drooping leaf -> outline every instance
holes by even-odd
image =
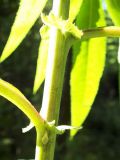
[[[96,38],[92,39],[89,39],[82,42],[77,42],[73,47],[73,67],[71,73],[71,78],[70,82],[71,88],[71,125],[74,126],[81,126],[84,121],[86,118],[90,110],[96,95],[97,94],[100,81],[103,71],[105,60],[105,44],[106,46],[105,38]],[[98,26],[104,26],[105,24],[103,10],[101,9],[101,5],[99,0],[84,0],[84,2],[77,18],[76,25],[81,29],[87,29],[94,28]],[[72,130],[71,133],[71,137],[73,137],[77,132],[76,130]]]
[[[21,0],[20,3],[20,4],[15,20],[11,30],[10,35],[8,39],[7,43],[3,51],[2,55],[0,59],[1,62],[5,60],[6,58],[12,54],[12,53],[18,46],[22,41],[28,32],[34,24],[37,19],[42,11],[46,4],[47,0]]]
[[[40,33],[41,31],[41,37],[42,39],[40,43],[39,52],[37,62],[37,64],[35,78],[34,83],[33,92],[36,93],[43,82],[45,78],[46,69],[47,61],[48,54],[49,40],[49,28],[46,26],[44,26],[42,27]]]
[[[9,83],[1,79],[0,80],[0,96],[4,97],[5,98],[11,102],[18,107],[21,111],[25,113],[31,121],[36,127],[39,127],[40,123],[43,124],[44,122],[42,118],[41,118],[39,114],[34,107],[26,98],[18,89]]]
[[[84,0],[70,0],[70,8],[69,17],[70,21],[74,22],[72,21],[74,21],[76,17],[79,12],[81,5]]]

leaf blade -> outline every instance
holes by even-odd
[[[41,35],[42,39],[40,43],[38,56],[37,60],[37,64],[35,76],[34,82],[33,93],[35,94],[38,90],[43,82],[45,78],[46,68],[48,55],[49,39],[49,28],[47,26],[43,26],[40,31],[41,33]]]
[[[73,67],[71,73],[71,78],[70,82],[71,88],[71,125],[74,126],[81,126],[84,121],[86,118],[91,108],[91,106],[97,93],[98,88],[99,86],[99,82],[103,71],[105,59],[105,38],[94,38],[96,39],[92,39],[81,42],[77,42],[73,47]],[[101,11],[100,6],[100,1],[92,0],[86,0],[81,8],[81,10],[76,22],[79,28],[80,28],[84,29],[98,26],[105,25],[102,9]],[[78,131],[72,129],[71,134],[71,139],[77,132]]]
[[[84,1],[82,0],[70,0],[70,9],[69,16],[69,20],[73,22],[78,14],[82,3]]]
[[[44,121],[36,110],[33,106],[20,91],[15,87],[9,83],[1,79],[0,80],[0,96],[4,97],[5,98],[15,105],[28,116],[28,117],[36,127],[39,127],[39,125],[44,123]]]
[[[0,60],[0,62],[4,61],[7,57],[11,55],[13,51],[17,48],[24,38],[28,32],[34,24],[37,19],[42,11],[46,4],[47,0],[21,0],[20,3],[20,4],[15,20],[11,29],[11,31],[9,37],[2,54]]]

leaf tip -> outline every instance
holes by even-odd
[[[13,52],[10,52],[7,48],[6,50],[6,45],[0,57],[0,63],[1,63],[7,59],[11,54]]]
[[[0,63],[1,63],[7,58],[2,54],[0,58]]]
[[[35,95],[36,94],[38,89],[34,86],[33,89],[33,94]]]
[[[36,94],[42,84],[44,80],[45,79],[39,80],[37,76],[35,76],[34,84],[33,89],[33,94]]]
[[[35,79],[33,87],[33,94],[35,95],[37,92],[39,88],[37,84],[36,83],[36,79]]]
[[[70,130],[70,140],[72,140],[77,133],[78,131],[79,133],[79,130],[83,128],[82,126],[80,127],[72,127],[74,128]]]

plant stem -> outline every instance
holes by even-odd
[[[53,25],[50,29],[50,39],[49,48],[48,59],[46,75],[44,91],[43,97],[43,101],[41,111],[40,113],[43,118],[47,121],[50,122],[54,120],[55,120],[55,125],[57,125],[59,116],[59,112],[61,97],[63,85],[64,75],[66,62],[69,45],[66,46],[66,40],[65,36],[61,33],[61,31],[56,28]],[[44,144],[41,145],[41,141],[39,137],[39,132],[37,135],[37,149],[36,154],[38,154],[36,160],[53,160],[54,156],[54,151],[56,138],[56,134],[55,131],[50,131],[46,130],[46,138],[48,138],[48,143]],[[69,1],[71,0],[54,0],[53,3],[53,9],[52,9],[55,16],[61,17],[62,19],[66,19],[68,18],[69,8]]]
[[[83,30],[82,40],[83,39],[93,38],[102,37],[120,37],[120,27],[114,26],[110,26],[108,27],[102,27],[93,29]]]

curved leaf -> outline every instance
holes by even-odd
[[[37,62],[36,72],[35,76],[34,85],[33,92],[36,93],[43,82],[45,78],[46,69],[47,61],[48,53],[49,37],[49,30],[47,26],[43,26],[40,31],[41,33],[42,40],[41,40],[40,44],[38,57]]]
[[[36,110],[33,106],[25,97],[19,90],[9,83],[1,79],[0,80],[0,95],[5,98],[11,102],[15,105],[26,114],[31,121],[36,127],[40,127],[40,123],[42,126],[44,123],[44,121]]]
[[[82,0],[70,0],[70,8],[69,17],[70,21],[72,21],[73,22],[78,14],[82,3],[84,1]]]
[[[73,67],[71,73],[71,78],[70,82],[71,88],[71,125],[74,126],[81,126],[84,121],[86,118],[91,108],[91,106],[94,100],[98,90],[100,79],[102,75],[104,66],[105,58],[105,44],[106,46],[105,38],[96,38],[92,39],[89,39],[82,42],[77,42],[73,47]],[[79,28],[85,29],[94,28],[97,26],[104,26],[105,24],[103,13],[103,12],[100,6],[100,1],[98,0],[84,0],[84,4],[81,7],[81,9],[78,17],[76,23]],[[71,134],[71,138],[75,135],[77,131],[72,129]]]
[[[20,4],[15,20],[11,30],[10,35],[8,39],[7,43],[3,51],[2,55],[0,59],[0,62],[4,61],[7,57],[11,55],[12,53],[18,46],[24,38],[28,32],[34,24],[37,19],[42,11],[46,4],[47,0],[21,0],[20,3]]]

